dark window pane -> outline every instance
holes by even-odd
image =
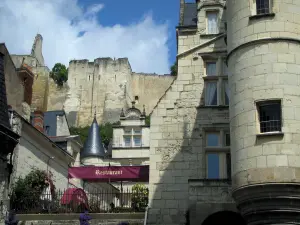
[[[257,15],[258,14],[267,14],[271,11],[270,10],[269,0],[256,0]]]
[[[210,179],[219,179],[219,155],[217,153],[207,154],[208,159],[207,157],[207,178]]]
[[[231,179],[231,157],[230,153],[227,153],[226,156],[226,162],[227,174],[227,178],[230,179]]]
[[[281,107],[280,103],[269,103],[271,104],[267,104],[259,106],[260,127],[260,129],[261,133],[279,131],[281,131]]]
[[[206,134],[207,142],[208,143],[206,143],[208,147],[214,147],[219,146],[219,134],[217,133],[208,133]]]
[[[230,146],[230,134],[229,133],[225,133],[225,146],[228,146],[226,147]]]

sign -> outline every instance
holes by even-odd
[[[145,182],[149,181],[149,166],[114,166],[106,167],[88,166],[84,166],[82,167],[73,167],[69,168],[68,173],[68,177],[71,178],[75,178],[92,181],[136,181]]]

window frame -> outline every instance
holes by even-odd
[[[203,59],[204,71],[204,99],[204,106],[210,107],[223,106],[229,106],[230,102],[230,92],[228,92],[228,104],[226,104],[226,88],[225,83],[227,82],[228,84],[228,72],[226,76],[223,71],[224,71],[224,58],[220,58],[216,59]],[[217,104],[206,104],[207,96],[206,97],[207,84],[212,82],[216,82],[217,90]],[[216,64],[216,75],[208,75],[207,72],[207,64],[211,63],[213,62],[217,63]]]
[[[227,171],[231,171],[231,157],[228,165],[228,161],[227,154],[230,154],[230,146],[226,146],[226,134],[230,134],[229,128],[225,128],[209,129],[209,128],[204,130],[205,133],[204,138],[205,138],[204,145],[205,155],[206,175],[206,179],[210,180],[214,180],[231,179],[231,174]],[[210,170],[209,161],[209,154],[217,154],[219,158],[219,178],[210,178],[209,175],[209,168]],[[218,133],[219,135],[219,141],[218,146],[207,146],[208,141],[207,139],[207,135],[211,133]]]
[[[282,133],[283,122],[282,113],[282,100],[280,99],[272,99],[270,100],[257,101],[256,103],[256,107],[258,126],[258,133],[261,134],[275,134]],[[277,113],[279,114],[279,118],[280,124],[279,129],[274,131],[266,131],[264,132],[263,133],[261,123],[262,125],[261,116],[261,107],[269,105],[276,105],[274,104],[279,105],[279,110]],[[266,122],[268,121],[263,121]]]
[[[266,0],[269,1],[269,11],[266,13],[258,13],[257,8],[257,0],[250,0],[251,15],[254,16],[259,16],[268,15],[273,13],[272,8],[273,8],[273,4],[272,0]]]
[[[214,35],[219,34],[220,30],[219,25],[219,15],[220,13],[218,9],[212,9],[210,10],[206,10],[205,14],[206,22],[206,34],[209,35]],[[216,14],[216,32],[214,33],[210,33],[209,30],[209,25],[208,14]]]
[[[124,147],[136,148],[141,147],[142,147],[143,143],[142,145],[142,128],[131,127],[129,128],[127,127],[123,129],[123,143]],[[140,139],[140,145],[135,145],[135,137],[139,137]],[[130,146],[126,145],[125,138],[131,137],[130,138]],[[140,133],[135,133],[136,130],[140,131],[138,132]]]

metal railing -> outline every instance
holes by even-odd
[[[76,193],[70,194],[66,191],[58,191],[54,194],[40,194],[40,192],[32,192],[30,196],[17,196],[15,195],[11,196],[11,209],[14,209],[19,214],[59,213],[76,213],[83,212],[86,208],[91,213],[111,213],[140,212],[144,212],[148,204],[148,193],[145,192],[141,193],[129,190],[121,192],[115,191],[98,191],[85,191],[85,195],[81,193]]]

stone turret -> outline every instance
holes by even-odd
[[[287,1],[283,0],[273,1],[265,0],[264,4],[256,5],[257,1],[249,0],[227,0],[228,38],[228,54],[230,97],[230,119],[231,141],[232,169],[233,196],[243,216],[249,225],[260,224],[300,224],[300,158],[299,150],[300,144],[299,140],[300,134],[299,126],[300,92],[299,84],[300,76],[300,41],[299,34],[300,20],[294,18],[300,18],[300,1]]]
[[[43,39],[42,35],[38,34],[37,34],[34,41],[31,52],[31,56],[37,59],[39,66],[44,66],[45,64],[44,65],[44,60],[42,52],[42,49]]]

